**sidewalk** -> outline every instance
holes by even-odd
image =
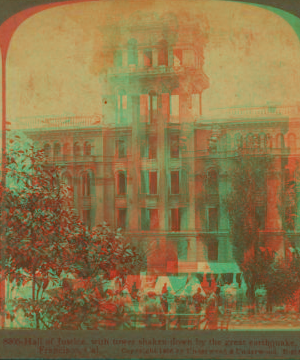
[[[239,314],[235,313],[237,314],[232,314],[232,318],[229,325],[229,330],[237,330],[241,331],[246,330],[251,330],[255,331],[264,330],[268,330],[272,331],[277,330],[300,330],[300,313],[286,313],[254,314]]]

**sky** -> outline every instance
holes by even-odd
[[[7,64],[7,116],[12,120],[20,117],[80,115],[101,115],[102,97],[104,89],[99,80],[99,74],[105,62],[101,57],[103,47],[107,40],[102,26],[114,28],[117,24],[130,18],[133,12],[140,11],[147,15],[155,11],[159,16],[170,12],[170,2],[156,1],[137,2],[125,1],[105,1],[101,2],[87,2],[54,8],[35,15],[24,22],[14,34],[9,50]],[[208,40],[204,53],[204,70],[210,81],[210,86],[203,94],[203,114],[208,115],[215,109],[231,107],[262,106],[267,104],[292,105],[299,101],[300,75],[300,51],[299,40],[293,29],[284,19],[272,12],[253,5],[211,0],[212,1],[172,1],[172,12],[180,19],[188,19],[192,17],[200,22],[205,18],[208,25]]]

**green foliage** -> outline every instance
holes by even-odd
[[[252,158],[240,155],[237,160],[237,165],[232,174],[232,190],[228,197],[227,204],[230,220],[232,241],[236,260],[239,264],[243,272],[248,288],[248,296],[254,301],[255,290],[260,286],[264,286],[267,290],[268,300],[269,304],[278,304],[290,299],[299,287],[300,265],[299,255],[295,254],[291,260],[284,259],[276,257],[274,250],[265,246],[263,238],[260,238],[260,228],[263,214],[258,214],[256,210],[258,193],[261,198],[266,200],[267,186],[266,179],[266,173],[272,160],[264,157],[258,157]],[[285,185],[285,201],[289,203],[291,212],[288,218],[293,221],[294,214],[292,210],[295,204],[295,185],[292,181]]]
[[[244,254],[250,249],[254,247],[257,249],[259,245],[259,231],[260,223],[263,219],[257,216],[256,210],[257,204],[256,198],[258,193],[262,196],[266,196],[266,171],[268,167],[269,160],[263,157],[259,158],[248,157],[240,155],[237,159],[236,167],[232,171],[231,180],[232,178],[231,191],[227,199],[227,207],[231,228],[231,235],[235,258],[238,263],[242,264],[244,260]]]
[[[80,319],[91,319],[95,313],[99,313],[99,306],[94,306],[93,290],[97,282],[117,276],[123,279],[129,274],[139,271],[143,265],[144,259],[123,235],[120,230],[113,230],[106,223],[91,230],[87,229],[71,208],[72,202],[72,190],[60,181],[60,168],[48,162],[43,150],[36,149],[29,143],[22,147],[16,137],[13,143],[12,149],[7,153],[7,184],[6,188],[1,187],[0,192],[2,204],[6,216],[1,225],[6,241],[1,250],[5,255],[5,271],[11,282],[19,286],[24,286],[30,282],[32,289],[31,299],[16,299],[13,306],[22,310],[31,323],[35,319],[36,327],[40,326],[41,321],[44,327],[58,328],[57,321],[65,324],[65,318],[73,319],[73,314],[77,314],[78,318],[72,326],[79,328],[86,325]],[[55,297],[49,299],[49,288],[57,287],[63,274],[70,274],[78,279],[85,279],[89,285],[75,291],[71,288],[64,292],[64,297]]]

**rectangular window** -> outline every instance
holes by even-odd
[[[142,208],[141,211],[141,230],[147,231],[150,230],[150,217],[149,210],[145,208]]]
[[[211,261],[218,261],[218,242],[216,241],[210,241],[208,245],[208,260]]]
[[[148,137],[149,145],[148,143],[149,155],[149,159],[156,159],[157,157],[157,136],[155,135],[151,135]]]
[[[126,173],[125,171],[121,171],[119,172],[118,173],[118,194],[121,195],[125,195],[127,192],[127,188]]]
[[[149,179],[150,187],[149,185],[150,194],[157,194],[157,172],[155,171],[150,171],[149,174]]]
[[[208,230],[211,232],[217,232],[218,230],[218,208],[209,208],[208,211]]]
[[[127,155],[127,149],[125,140],[118,140],[116,144],[117,150],[117,157],[120,158],[125,158]]]
[[[149,194],[149,178],[148,171],[146,170],[141,170],[141,193],[144,194]]]
[[[166,48],[161,48],[163,49],[159,49],[158,56],[158,66],[163,65],[167,66],[168,64],[168,49]]]
[[[84,223],[86,227],[91,228],[91,210],[83,210],[83,223]]]
[[[171,209],[171,231],[180,231],[180,225],[181,221],[180,216],[180,209],[178,208],[174,208],[176,209]]]
[[[152,67],[152,50],[145,50],[144,53],[144,66],[147,67]]]
[[[159,227],[159,218],[158,209],[152,209],[142,208],[141,211],[141,229],[146,231],[151,230],[157,230]]]
[[[141,150],[140,150],[142,159],[143,158],[152,159],[156,159],[157,157],[157,136],[155,135],[146,135],[141,141]]]
[[[179,194],[179,171],[171,171],[171,194]]]
[[[118,228],[126,229],[127,219],[127,209],[125,208],[121,208],[117,210],[119,211],[118,212],[117,223]]]
[[[141,193],[144,194],[157,194],[157,171],[152,171],[142,170],[141,173]]]
[[[171,158],[179,158],[179,135],[171,135],[170,138],[170,154]]]
[[[159,218],[158,209],[149,209],[150,226],[150,230],[155,230],[159,229]]]

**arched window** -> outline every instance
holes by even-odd
[[[218,192],[218,175],[216,170],[213,169],[209,171],[207,177],[207,183],[208,193],[211,194],[217,194]]]
[[[49,144],[45,144],[44,147],[44,152],[46,157],[49,158],[51,154],[51,146]]]
[[[91,144],[89,142],[85,142],[84,145],[84,155],[89,156],[91,155]]]
[[[87,172],[85,172],[82,176],[82,195],[85,196],[90,196],[91,194],[91,177],[89,173]]]
[[[58,161],[61,155],[61,147],[59,143],[55,143],[54,146],[54,161]]]
[[[74,146],[74,156],[80,156],[81,154],[81,148],[79,143],[75,143]]]
[[[253,134],[249,133],[251,134],[248,134],[246,144],[247,144],[247,148],[253,148],[254,146],[254,138]]]
[[[284,148],[285,146],[284,141],[284,137],[282,133],[278,133],[280,134],[277,134],[276,139],[276,147],[279,148]]]
[[[289,148],[294,150],[295,148],[296,150],[296,138],[295,134],[292,133],[288,135],[288,140],[287,138],[288,144],[288,146]]]

